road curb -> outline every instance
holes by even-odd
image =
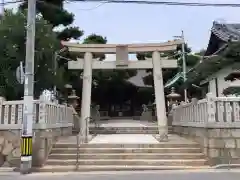
[[[220,165],[212,166],[212,169],[229,169],[236,168],[240,168],[240,164],[218,164]]]
[[[19,173],[15,171],[15,168],[6,168],[0,167],[0,176],[4,176],[15,175],[19,175]]]
[[[9,168],[5,167],[7,168],[3,167],[0,167],[0,173],[5,172],[15,172],[15,168]]]

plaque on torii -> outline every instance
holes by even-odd
[[[128,46],[126,45],[117,45],[116,48],[116,68],[121,67],[125,67],[127,66],[128,68],[128,61],[129,63],[128,54]]]

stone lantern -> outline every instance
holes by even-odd
[[[74,90],[72,90],[72,92],[68,97],[68,104],[72,106],[74,108],[76,108],[78,105],[78,101],[79,97],[76,95],[76,91]]]
[[[173,86],[171,89],[171,93],[166,96],[169,102],[169,107],[168,105],[169,108],[169,112],[172,108],[172,106],[177,104],[179,99],[181,98],[181,95],[175,92],[175,88]]]
[[[76,109],[78,105],[78,102],[79,98],[76,94],[76,91],[74,90],[72,90],[70,95],[68,97],[68,105],[73,108],[74,115],[73,122],[74,123],[73,130],[73,134],[79,134],[80,130],[81,119],[79,118],[78,113]]]
[[[72,85],[68,84],[65,84],[64,87],[64,91],[62,96],[61,97],[62,101],[63,99],[63,104],[68,104],[68,96],[71,94],[72,90]]]
[[[64,88],[66,91],[68,95],[70,93],[72,89],[72,85],[68,84],[65,84],[64,87]]]

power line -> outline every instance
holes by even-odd
[[[0,4],[1,6],[6,5],[14,4],[19,3],[24,1],[22,0],[17,0],[13,1],[9,1],[1,2]]]
[[[88,2],[94,2],[99,3],[98,5],[92,8],[86,9],[79,9],[82,10],[92,10],[97,8],[105,4],[111,4],[109,3],[116,4],[133,4],[152,5],[156,5],[175,6],[186,6],[205,7],[225,7],[238,8],[240,7],[240,3],[203,3],[187,2],[169,1],[160,1],[148,0],[150,1],[144,0],[102,0],[67,0],[66,3],[77,2],[87,3]],[[23,0],[16,0],[12,1],[9,1],[1,2],[0,5],[7,5],[19,3],[24,2]],[[45,4],[54,6],[54,4],[47,2],[46,2],[43,0],[37,0],[37,2],[43,3]]]
[[[110,0],[106,1],[100,0],[68,0],[68,2],[100,2],[107,3],[124,4],[142,4],[155,5],[159,5],[176,6],[188,6],[205,7],[240,7],[240,4],[238,3],[200,3],[188,2],[184,2],[162,1],[157,1],[135,0]]]
[[[89,11],[94,10],[108,3],[108,1],[101,1],[103,2],[98,2],[100,3],[95,6],[90,8],[81,9],[79,9],[77,10],[84,11]],[[73,3],[73,1],[69,0],[71,1],[67,0],[65,2],[66,4]]]
[[[99,4],[91,8],[81,9],[77,9],[83,11],[88,11],[96,9],[109,2],[107,1],[99,1]],[[13,4],[22,3],[25,1],[23,0],[16,0],[14,1],[0,2],[0,6],[4,7],[4,6]],[[60,9],[60,7],[49,2],[47,2],[43,0],[35,0],[39,3],[46,4],[44,5],[50,6],[57,9]],[[75,1],[67,0],[64,2],[67,4],[74,2]]]

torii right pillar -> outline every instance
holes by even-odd
[[[167,141],[168,139],[168,126],[166,112],[165,100],[164,89],[163,81],[162,68],[162,64],[160,54],[158,51],[154,51],[152,54],[153,68],[153,78],[154,82],[155,98],[156,103],[157,121],[158,125],[159,135],[158,139],[161,141]]]

